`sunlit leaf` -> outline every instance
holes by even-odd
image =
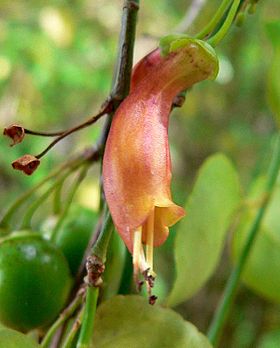
[[[211,346],[206,337],[197,330],[191,323],[184,321],[182,317],[170,309],[161,307],[158,305],[152,306],[148,304],[147,300],[139,296],[117,296],[105,302],[98,308],[95,323],[95,328],[92,348],[121,348],[125,347],[138,348],[168,348],[172,347],[181,348],[210,348]]]
[[[200,171],[192,193],[186,205],[187,217],[183,219],[178,228],[175,244],[176,279],[172,290],[168,300],[168,304],[173,306],[189,298],[201,288],[214,271],[216,267],[222,251],[225,238],[232,216],[240,200],[240,196],[239,181],[235,170],[230,161],[224,155],[218,154],[209,158],[203,165]]]
[[[7,348],[39,348],[39,345],[38,345],[29,337],[17,331],[5,328],[0,326],[0,347]]]

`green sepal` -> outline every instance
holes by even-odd
[[[209,62],[212,61],[215,63],[215,68],[212,73],[209,77],[209,79],[214,80],[218,74],[219,68],[219,63],[218,58],[214,49],[214,48],[205,41],[188,37],[189,36],[178,34],[173,34],[164,37],[160,39],[159,45],[161,54],[164,57],[171,53],[180,50],[178,49],[184,48],[193,44],[198,46],[203,49],[198,53],[206,55],[209,60]]]

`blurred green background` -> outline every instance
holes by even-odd
[[[0,124],[2,128],[12,123],[18,123],[29,129],[51,131],[63,129],[77,124],[96,112],[109,93],[116,57],[122,5],[121,0],[26,1],[18,0],[12,1],[0,0]],[[272,112],[267,101],[267,78],[272,65],[274,49],[266,33],[266,23],[279,18],[280,5],[278,0],[260,1],[254,16],[248,16],[241,28],[234,26],[230,33],[217,49],[220,60],[220,74],[215,82],[210,81],[204,82],[189,91],[184,106],[174,111],[170,123],[170,140],[173,165],[173,189],[175,202],[184,203],[193,183],[198,168],[208,155],[218,151],[226,153],[236,165],[245,191],[253,178],[267,169],[272,136],[277,130],[277,114]],[[48,138],[27,137],[23,143],[13,148],[8,147],[10,140],[0,137],[0,207],[4,209],[22,192],[36,183],[52,169],[66,158],[87,146],[93,145],[98,136],[103,119],[97,124],[70,136],[55,147],[43,160],[39,169],[30,178],[11,169],[10,162],[26,153],[37,154],[49,143]],[[280,316],[279,307],[260,298],[242,286],[220,347],[252,347],[271,348],[280,346]],[[191,2],[186,0],[143,0],[140,5],[135,56],[136,61],[158,44],[158,38],[173,31],[181,21]],[[222,264],[210,282],[190,301],[178,308],[179,312],[205,332],[229,271],[227,250],[225,251]],[[96,210],[98,206],[98,182],[99,168],[95,164],[79,191],[77,201]],[[206,1],[202,11],[189,30],[190,35],[196,33],[211,18],[220,1]],[[48,208],[36,218],[43,220],[52,210]],[[266,345],[268,341],[279,342]]]

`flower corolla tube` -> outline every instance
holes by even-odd
[[[171,182],[171,165],[168,138],[168,123],[173,101],[178,94],[200,81],[215,78],[218,70],[218,61],[214,51],[208,44],[203,41],[183,37],[169,36],[161,40],[161,47],[155,50],[142,59],[133,69],[130,93],[122,103],[115,113],[106,145],[103,164],[103,175],[105,196],[116,228],[129,250],[133,254],[134,275],[137,282],[140,272],[144,277],[151,297],[151,290],[155,275],[153,268],[153,248],[162,244],[168,236],[169,228],[185,215],[185,210],[172,201],[170,186]]]

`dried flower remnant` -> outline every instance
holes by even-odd
[[[161,49],[156,49],[140,61],[134,69],[131,84],[131,92],[118,109],[114,117],[106,145],[103,166],[103,173],[105,194],[115,226],[133,256],[135,282],[139,284],[138,275],[142,274],[146,283],[150,297],[150,303],[154,303],[155,299],[151,293],[154,281],[155,274],[153,270],[153,247],[161,245],[167,239],[169,228],[185,215],[184,209],[172,201],[170,186],[171,182],[171,166],[168,139],[168,129],[169,117],[174,98],[182,91],[203,80],[216,78],[218,68],[218,61],[214,51],[208,44],[202,41],[184,37],[168,36],[161,41]],[[146,247],[144,254],[143,243]]]
[[[9,145],[12,146],[21,143],[25,136],[25,131],[23,127],[18,125],[11,125],[8,127],[4,128],[3,134],[7,136],[12,139],[13,142]]]
[[[12,167],[17,170],[23,171],[25,174],[30,175],[36,170],[40,163],[40,160],[34,156],[30,155],[24,155],[16,160],[12,163]]]

